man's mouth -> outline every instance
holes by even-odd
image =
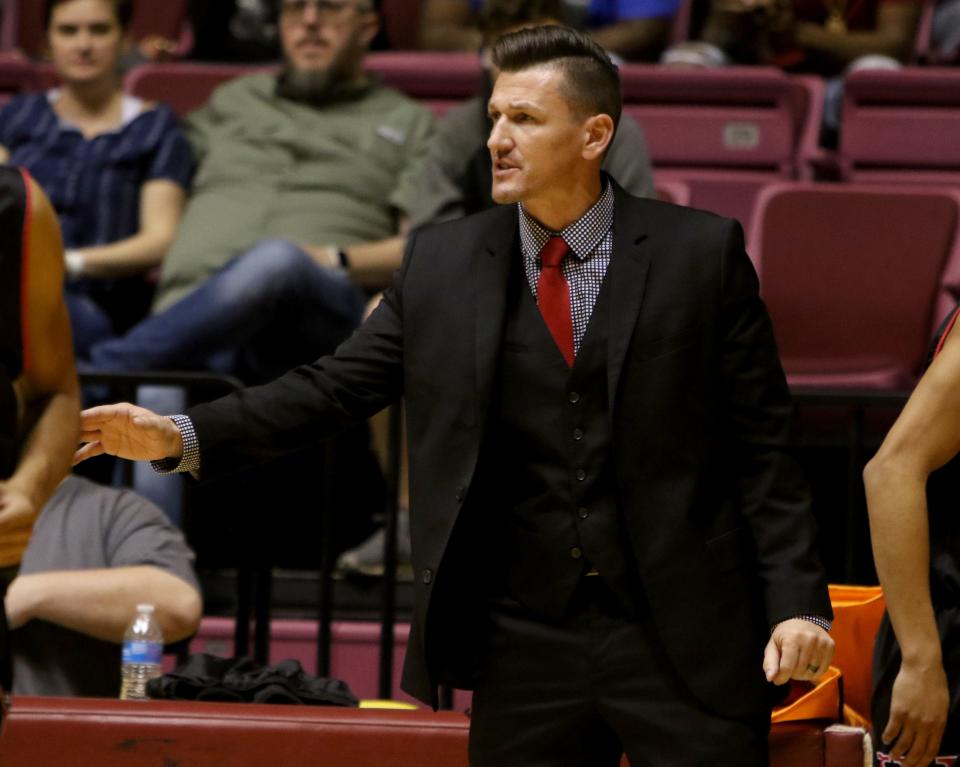
[[[504,173],[509,171],[518,170],[519,168],[518,164],[503,158],[495,158],[493,161],[493,169],[495,173]]]

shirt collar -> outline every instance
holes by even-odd
[[[567,226],[561,232],[554,232],[548,229],[526,212],[522,204],[518,202],[520,237],[525,252],[535,258],[549,239],[555,236],[561,236],[578,259],[584,260],[593,252],[613,226],[614,198],[612,186],[608,178],[604,178],[604,188],[598,200],[578,219]]]

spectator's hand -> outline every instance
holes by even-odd
[[[949,695],[946,675],[941,661],[937,658],[935,662],[912,664],[904,661],[894,683],[889,718],[882,736],[883,743],[891,744],[890,755],[893,760],[901,763],[903,767],[924,767],[932,762],[937,755],[945,727],[949,702]]]
[[[158,460],[183,457],[183,446],[179,429],[169,417],[158,415],[146,409],[127,403],[93,407],[81,413],[81,442],[85,444],[74,454],[74,465],[84,460],[104,453],[132,460]]]
[[[9,483],[0,482],[0,566],[5,567],[19,563],[30,539],[38,511],[30,497]]]
[[[776,624],[764,653],[763,667],[767,680],[777,685],[781,685],[792,679],[801,680],[811,680],[818,677],[827,670],[832,659],[834,650],[834,642],[827,632],[813,622],[800,618],[794,618]]]
[[[151,61],[162,61],[176,58],[176,54],[178,45],[176,41],[164,37],[159,35],[147,35],[139,41],[138,46],[140,53],[147,59]]]
[[[24,625],[33,618],[31,610],[33,601],[30,595],[31,575],[20,575],[13,580],[7,590],[5,597],[5,608],[8,625],[11,630],[16,629]]]

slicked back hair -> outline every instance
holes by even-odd
[[[565,87],[572,111],[585,117],[603,113],[611,116],[615,127],[619,123],[622,107],[622,95],[618,70],[604,50],[587,35],[571,28],[557,25],[549,25],[522,29],[499,38],[492,48],[492,63],[502,72],[518,72],[544,65],[556,66],[564,73]]]
[[[107,5],[111,6],[121,29],[125,31],[128,30],[133,16],[134,6],[133,0],[103,0]],[[48,0],[46,7],[44,19],[44,28],[49,30],[54,9],[71,0]]]

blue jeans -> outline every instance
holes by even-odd
[[[269,380],[295,365],[305,363],[333,350],[359,324],[365,303],[363,294],[345,275],[318,266],[306,252],[286,240],[272,239],[263,241],[237,257],[179,302],[137,324],[124,336],[91,345],[88,363],[93,370],[112,371],[207,369],[237,375],[251,382]]]

